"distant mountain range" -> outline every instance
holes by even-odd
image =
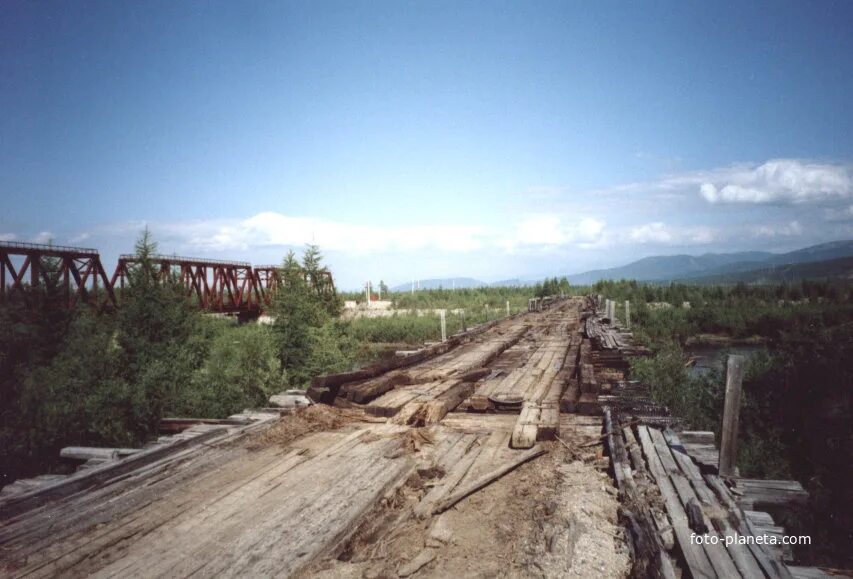
[[[601,280],[633,279],[640,281],[654,281],[684,278],[694,274],[700,275],[710,270],[716,270],[722,267],[748,262],[759,262],[775,255],[768,252],[739,252],[727,254],[706,254],[698,256],[685,255],[655,256],[646,257],[626,265],[607,269],[592,270],[568,276],[572,284],[583,285],[591,284]]]
[[[782,254],[754,251],[716,254],[710,253],[697,256],[685,255],[651,256],[615,268],[594,270],[566,275],[572,285],[588,285],[600,280],[613,280],[628,279],[660,283],[674,281],[703,284],[747,282],[752,283],[791,281],[801,279],[833,279],[844,278],[853,280],[853,239],[821,244]],[[486,287],[520,287],[534,285],[537,280],[515,278],[488,283],[472,278],[447,278],[439,279],[419,280],[420,289],[455,289]],[[390,288],[395,292],[411,290],[411,282]]]
[[[779,272],[786,271],[788,276],[816,275],[822,268],[790,268],[786,270],[781,266],[829,261],[853,256],[853,240],[825,243],[782,254],[763,252],[744,252],[721,254],[654,256],[641,259],[623,266],[609,269],[594,270],[567,276],[572,284],[585,285],[601,280],[634,279],[640,281],[664,282],[669,281],[692,281],[701,279],[701,283],[724,283],[722,280],[741,281],[735,274],[744,274],[743,280],[762,279],[762,271],[771,277],[781,273],[766,273],[773,268],[781,268]],[[834,271],[842,276],[843,267],[837,263],[826,266],[826,274],[817,277],[825,277]],[[706,280],[715,276],[720,281],[714,282]]]
[[[812,280],[822,280],[845,279],[853,281],[853,256],[820,261],[779,265],[744,271],[739,271],[709,275],[691,278],[683,281],[694,284],[731,284],[739,282],[750,283],[776,283],[807,279]]]

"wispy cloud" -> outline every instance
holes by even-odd
[[[853,221],[853,205],[848,205],[848,206],[836,208],[830,208],[824,211],[825,218],[829,221]]]
[[[753,236],[759,238],[792,237],[803,235],[803,226],[797,221],[792,221],[788,223],[768,225],[761,225],[753,228]]]

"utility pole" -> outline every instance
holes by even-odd
[[[631,325],[630,318],[630,304],[629,300],[625,300],[624,304],[625,312],[625,319],[626,329],[630,330]]]
[[[446,335],[446,310],[441,308],[440,313],[441,335],[442,342],[445,342],[447,338]]]

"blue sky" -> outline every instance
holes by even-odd
[[[0,238],[97,247],[108,262],[129,249],[146,223],[167,253],[276,262],[289,247],[319,242],[342,287],[356,287],[366,278],[397,283],[416,278],[470,276],[488,280],[571,272],[623,263],[645,255],[761,249],[780,251],[853,235],[853,3],[841,2],[698,3],[469,2],[7,2],[0,4]]]

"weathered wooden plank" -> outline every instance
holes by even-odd
[[[710,488],[708,488],[702,474],[686,453],[677,435],[671,431],[664,431],[664,437],[677,464],[690,481],[701,503],[713,513],[723,513],[724,511],[716,496]],[[741,575],[747,578],[754,577],[761,577],[762,573],[760,566],[746,545],[737,542],[737,531],[731,527],[726,517],[721,515],[713,517],[713,521],[705,514],[705,523],[711,529],[718,529],[724,540],[728,538],[730,544],[725,544],[725,548]]]
[[[717,576],[704,549],[699,545],[694,544],[691,540],[692,532],[688,525],[686,513],[653,442],[648,427],[640,425],[638,431],[643,451],[648,462],[649,470],[657,483],[668,512],[680,548],[691,573],[694,578],[713,578]]]
[[[754,530],[739,507],[735,502],[719,475],[704,475],[704,479],[715,492],[722,505],[726,507],[737,522],[737,530],[742,536],[756,535]],[[764,549],[761,545],[748,544],[750,550],[766,575],[772,579],[791,579],[791,574],[779,558]]]
[[[0,512],[0,520],[5,520],[37,507],[49,501],[55,500],[102,483],[130,472],[184,448],[205,442],[227,432],[227,428],[221,427],[199,435],[157,448],[143,450],[120,461],[115,461],[77,475],[71,476],[52,484],[42,486],[32,492],[12,497],[3,503]]]
[[[513,460],[507,463],[467,485],[447,497],[433,509],[433,514],[439,514],[447,510],[465,498],[490,484],[525,463],[547,453],[547,450],[540,448],[534,448],[513,458]]]
[[[638,489],[628,462],[628,455],[622,435],[622,430],[614,419],[609,406],[603,409],[607,443],[615,476],[620,490],[626,497],[621,512],[628,521],[629,535],[633,549],[632,575],[636,577],[662,577],[668,579],[676,577],[673,563],[666,552],[661,538],[656,531],[656,523],[648,503]],[[640,458],[638,465],[643,465]]]
[[[463,479],[479,456],[483,448],[482,446],[475,446],[466,454],[460,459],[456,460],[439,484],[433,487],[421,500],[414,508],[414,514],[420,518],[425,518],[432,515],[437,505],[447,497],[455,489],[459,482]]]
[[[656,429],[648,429],[658,454],[667,471],[669,477],[675,487],[682,505],[686,509],[691,501],[700,502],[695,490],[681,470],[670,448],[661,431]],[[711,542],[702,546],[717,574],[721,577],[737,577],[739,573],[731,557],[725,548],[724,544]],[[709,519],[700,509],[700,513],[708,530],[705,534],[720,538]]]

